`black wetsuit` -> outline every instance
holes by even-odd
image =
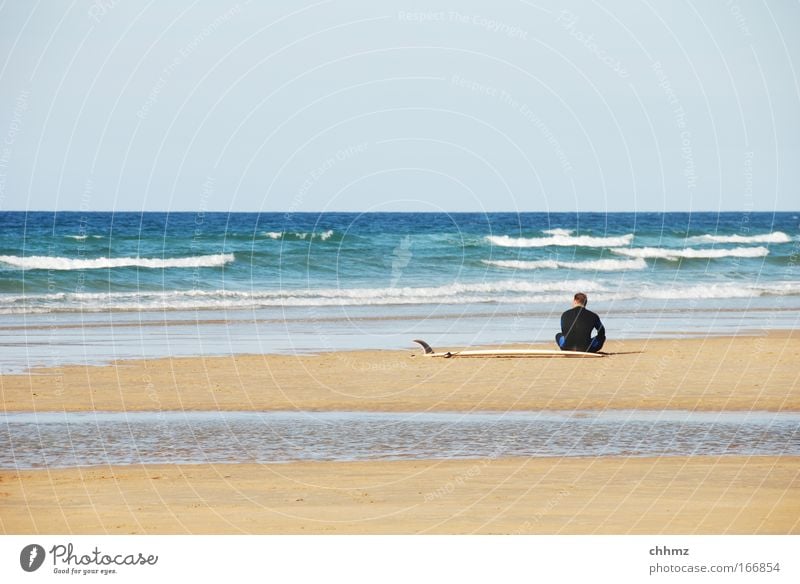
[[[561,317],[561,326],[562,332],[556,335],[556,341],[562,350],[596,352],[601,349],[606,339],[604,327],[597,314],[581,306],[577,306],[564,312]],[[592,333],[595,328],[598,334],[592,339]]]

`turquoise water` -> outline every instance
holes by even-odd
[[[266,463],[312,460],[378,460],[585,456],[800,455],[800,414],[763,412],[615,411],[580,411],[572,412],[442,413],[283,412],[12,413],[0,415],[0,467],[13,469],[136,464]]]
[[[434,344],[450,346],[485,343],[551,340],[559,315],[576,291],[589,293],[591,307],[602,315],[611,338],[722,334],[754,329],[793,328],[800,322],[800,220],[797,213],[603,213],[373,214],[347,213],[300,214],[196,213],[4,213],[0,213],[0,344],[6,348],[0,367],[6,371],[37,365],[149,356],[407,347],[411,338],[423,336]]]

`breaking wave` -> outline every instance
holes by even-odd
[[[655,287],[646,289],[640,292],[638,296],[650,299],[680,300],[685,299],[750,298],[762,296],[787,296],[800,294],[800,282],[788,282],[768,284],[749,284],[729,282],[725,283],[708,283],[692,286]]]
[[[78,241],[82,241],[90,238],[93,239],[101,239],[105,236],[99,235],[78,234],[80,235],[69,235],[63,236],[69,239],[77,240]]]
[[[597,271],[617,271],[640,270],[648,268],[645,260],[641,258],[636,258],[629,260],[605,259],[590,261],[571,262],[552,260],[525,261],[515,260],[481,260],[485,264],[502,268],[522,270],[553,269],[567,269]]]
[[[334,230],[328,230],[320,232],[283,232],[273,231],[263,232],[262,235],[267,238],[275,240],[307,240],[318,239],[322,241],[325,241],[331,238],[335,234]]]
[[[219,290],[211,291],[203,290],[97,293],[67,293],[0,296],[0,313],[77,311],[98,312],[112,310],[123,311],[241,309],[253,309],[263,307],[314,306],[357,306],[403,304],[457,304],[531,302],[535,303],[564,301],[565,295],[577,289],[592,292],[604,290],[603,285],[585,279],[547,283],[508,281],[489,283],[457,283],[435,287],[320,289],[303,289],[256,291]]]
[[[699,243],[786,243],[792,240],[785,232],[776,231],[768,234],[754,235],[750,236],[740,235],[715,235],[707,234],[691,237],[687,239],[688,242]]]
[[[548,237],[526,238],[514,238],[506,235],[498,236],[487,236],[486,239],[491,243],[500,247],[533,248],[557,246],[600,247],[615,247],[624,246],[630,244],[633,239],[633,234],[628,234],[620,236],[604,237],[566,235],[563,231]]]
[[[63,312],[141,312],[193,310],[238,310],[280,307],[374,306],[388,305],[473,304],[479,303],[561,305],[577,290],[591,293],[592,302],[607,302],[641,298],[661,300],[752,298],[763,296],[800,296],[800,281],[763,284],[736,282],[706,283],[698,285],[684,284],[654,286],[642,285],[627,286],[622,289],[587,280],[571,280],[550,283],[508,281],[492,283],[454,284],[435,287],[273,290],[269,291],[203,290],[95,293],[65,293],[0,296],[0,314],[25,314]]]
[[[763,257],[769,255],[769,250],[765,247],[740,247],[728,249],[699,249],[691,248],[675,249],[665,248],[645,247],[643,248],[615,248],[610,251],[616,254],[636,258],[663,259],[673,261],[684,259],[713,259],[733,257],[748,258]]]
[[[235,261],[234,253],[177,258],[146,258],[132,257],[81,259],[45,256],[0,256],[0,263],[24,270],[54,270],[63,271],[131,267],[154,268],[181,268],[204,267],[217,267]]]
[[[542,232],[549,235],[556,236],[570,236],[575,231],[571,229],[557,228],[553,228],[551,229],[543,230]]]

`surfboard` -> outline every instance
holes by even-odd
[[[468,350],[441,352],[436,352],[428,343],[423,340],[415,339],[414,342],[420,345],[423,348],[425,357],[439,357],[443,358],[464,357],[486,358],[497,357],[547,357],[552,358],[556,357],[567,358],[598,358],[606,356],[602,353],[593,353],[573,351],[552,350],[544,349],[496,349]]]

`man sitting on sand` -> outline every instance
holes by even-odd
[[[585,308],[588,300],[585,293],[575,293],[572,308],[564,312],[561,317],[561,332],[556,334],[556,341],[561,350],[568,351],[598,352],[602,348],[606,338],[604,327],[597,314]],[[591,337],[593,328],[597,330],[597,336]]]

